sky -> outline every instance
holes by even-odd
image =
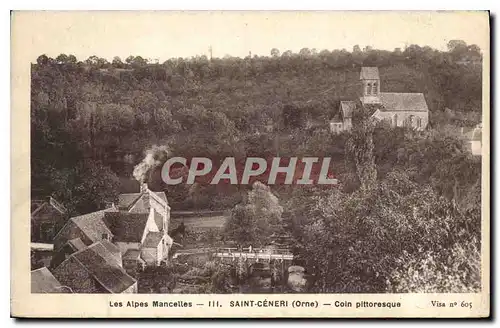
[[[448,40],[461,39],[470,44],[477,44],[483,51],[489,47],[488,14],[483,12],[293,12],[113,12],[18,12],[13,15],[12,43],[18,38],[30,38],[30,46],[26,50],[33,63],[41,53],[55,58],[60,53],[73,54],[81,61],[93,55],[111,60],[116,55],[123,60],[130,55],[139,55],[145,58],[157,59],[161,62],[173,57],[189,57],[199,55],[209,55],[208,47],[212,46],[214,58],[229,55],[243,57],[249,55],[269,55],[272,48],[277,48],[282,52],[289,50],[296,52],[305,47],[319,50],[347,49],[351,52],[354,45],[369,46],[378,49],[392,50],[397,47],[403,48],[411,44],[426,45],[445,51]]]

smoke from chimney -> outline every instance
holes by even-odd
[[[144,159],[138,164],[134,167],[133,176],[141,185],[148,182],[149,175],[151,174],[152,170],[159,166],[163,165],[168,158],[169,152],[168,146],[161,146],[153,145],[150,149],[146,150]]]

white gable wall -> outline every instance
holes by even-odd
[[[160,231],[154,219],[154,210],[155,209],[151,208],[149,213],[145,228],[141,239],[141,243],[143,243],[147,235],[150,231],[155,232],[156,232]]]
[[[170,218],[170,207],[161,199],[156,195],[152,193],[151,193],[149,198],[150,200],[150,204],[151,208],[155,209],[163,218],[163,223],[164,227],[158,227],[160,230],[165,229],[165,231],[168,231],[169,224]]]

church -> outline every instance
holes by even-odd
[[[393,127],[410,127],[417,130],[424,130],[428,123],[429,112],[425,98],[422,93],[406,93],[380,92],[381,84],[378,67],[362,67],[360,72],[359,87],[360,100],[350,101],[341,101],[338,113],[330,123],[330,129],[332,133],[339,133],[343,131],[349,131],[352,127],[352,123],[353,113],[357,106],[359,105],[372,111],[371,117],[379,121],[385,121]]]

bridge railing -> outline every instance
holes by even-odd
[[[252,248],[251,251],[248,247],[246,248],[216,248],[215,252],[240,253],[253,253],[274,254],[292,254],[292,253],[289,249],[285,249],[257,248]]]
[[[233,259],[237,258],[252,259],[273,260],[277,259],[286,260],[293,260],[294,257],[292,253],[285,254],[265,253],[253,252],[217,252],[212,255],[219,258],[226,258]]]
[[[211,254],[216,257],[237,257],[258,258],[262,259],[271,258],[277,259],[280,258],[284,258],[286,259],[293,258],[293,255],[291,251],[287,249],[276,249],[252,248],[251,252],[249,248],[239,248],[224,247],[220,248],[203,248],[193,249],[179,250],[172,254],[172,258],[176,258],[180,256],[187,255],[207,254],[207,253]]]

